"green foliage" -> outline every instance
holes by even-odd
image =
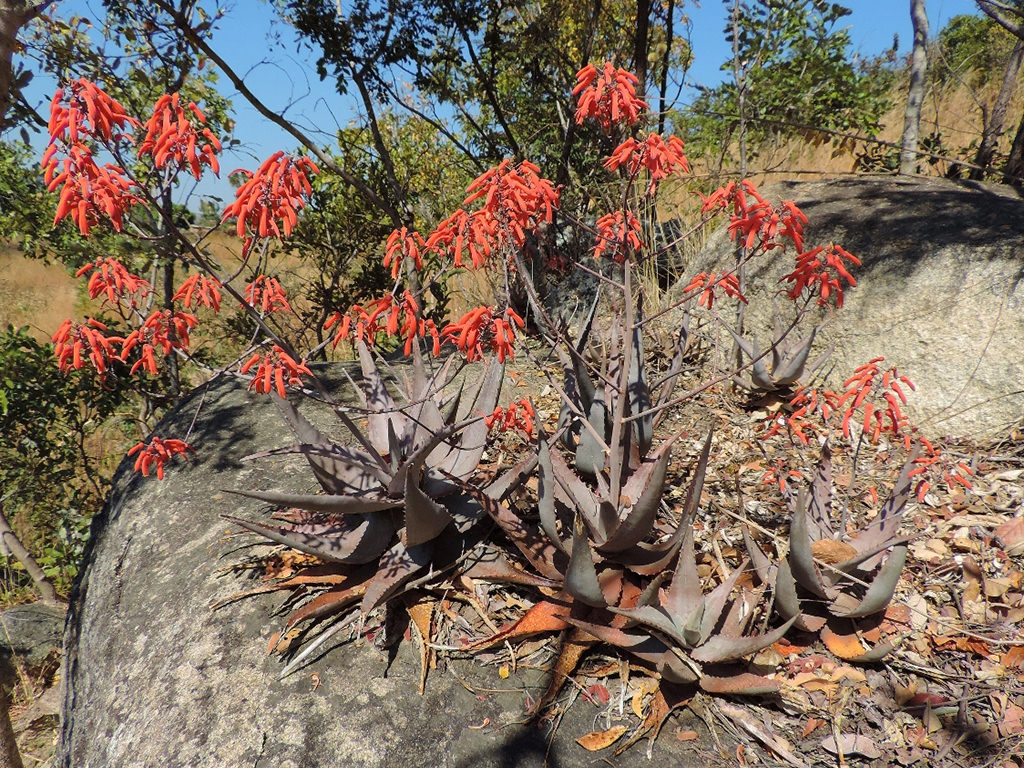
[[[86,371],[75,371],[66,376],[56,375],[52,346],[36,341],[27,331],[9,326],[0,335],[0,441],[0,494],[4,499],[4,509],[14,528],[61,591],[67,589],[76,571],[89,520],[103,502],[109,485],[110,467],[96,461],[91,444],[124,404],[127,393],[112,377],[105,386]],[[120,450],[123,438],[114,438]]]
[[[1015,42],[1015,38],[999,24],[985,15],[959,15],[950,19],[946,26],[939,32],[936,44],[936,65],[931,68],[934,77],[940,84],[964,80],[972,87],[976,88],[1001,79],[1004,67]]]
[[[888,106],[889,79],[878,62],[867,66],[849,54],[849,32],[836,26],[850,11],[840,5],[819,0],[788,2],[781,0],[758,0],[741,4],[735,36],[731,24],[725,31],[728,40],[735,42],[745,96],[744,112],[748,125],[748,139],[754,143],[769,136],[798,135],[818,129],[874,135],[880,127],[880,120]],[[739,112],[738,87],[734,80],[704,92],[684,114],[683,125],[692,142],[716,154],[736,138]],[[724,71],[733,72],[731,60],[722,65]]]

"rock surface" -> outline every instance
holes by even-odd
[[[66,688],[58,765],[73,768],[151,767],[172,768],[315,768],[319,766],[426,766],[479,768],[547,765],[556,768],[593,765],[606,755],[614,766],[649,765],[643,743],[619,757],[582,750],[573,740],[603,726],[593,705],[578,701],[558,723],[555,732],[520,723],[527,692],[537,697],[544,682],[535,678],[524,683],[520,673],[501,681],[495,668],[463,664],[430,672],[425,696],[417,695],[419,668],[415,649],[406,641],[389,667],[386,654],[363,642],[337,647],[281,681],[282,661],[265,653],[268,636],[280,626],[280,595],[243,599],[213,610],[211,604],[254,584],[224,568],[242,560],[255,537],[228,538],[222,512],[263,520],[264,505],[225,493],[224,489],[311,489],[314,484],[305,465],[280,457],[242,463],[239,459],[258,450],[290,445],[291,438],[268,397],[248,395],[237,383],[221,382],[190,397],[159,426],[158,434],[184,436],[195,418],[188,440],[201,449],[189,464],[170,467],[163,482],[136,477],[127,461],[119,468],[110,504],[95,520],[86,564],[71,603],[64,672]],[[654,744],[655,758],[678,767],[708,765],[711,739],[683,744],[668,736]],[[455,675],[478,690],[468,691]]]
[[[853,270],[859,285],[846,293],[845,306],[830,319],[815,345],[818,351],[836,347],[825,367],[830,385],[838,387],[854,368],[881,354],[919,386],[908,409],[910,417],[928,433],[982,438],[1001,434],[1024,417],[1024,201],[1009,187],[925,178],[853,177],[810,183],[786,182],[761,190],[769,201],[794,200],[810,219],[805,234],[805,249],[834,241],[861,259],[864,265]],[[761,344],[771,339],[772,302],[780,278],[792,269],[792,251],[755,262],[748,271],[749,325]],[[732,264],[732,245],[723,227],[717,231],[687,270],[687,275]],[[792,312],[784,298],[778,305]]]

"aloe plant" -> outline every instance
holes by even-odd
[[[905,507],[911,497],[912,481],[909,476],[917,453],[912,453],[903,468],[890,495],[883,504],[877,517],[864,529],[849,536],[834,527],[831,450],[825,442],[815,476],[809,487],[789,498],[792,514],[788,553],[776,566],[745,530],[745,543],[760,581],[773,587],[775,610],[798,629],[815,632],[821,630],[831,618],[859,619],[883,612],[892,599],[907,556],[906,538],[899,535],[899,527]],[[893,648],[884,642],[860,659],[868,662],[882,657]]]
[[[767,355],[762,352],[755,338],[747,339],[726,326],[742,352],[751,363],[746,376],[736,375],[732,379],[737,385],[755,395],[772,394],[788,394],[799,380],[819,368],[828,356],[827,352],[808,364],[808,357],[820,327],[815,327],[806,338],[789,341],[785,325],[777,315],[774,324],[773,340],[770,348],[771,368],[766,364]]]
[[[337,585],[342,577],[344,586],[315,596],[292,615],[288,628],[306,618],[323,618],[356,605],[363,616],[402,592],[406,587],[463,565],[484,536],[477,526],[483,515],[482,506],[462,487],[478,467],[487,442],[487,428],[480,413],[490,413],[497,401],[503,377],[503,365],[493,362],[486,365],[477,394],[462,405],[462,390],[446,401],[442,396],[452,360],[428,377],[419,353],[414,355],[412,382],[404,389],[405,403],[397,405],[370,351],[360,343],[361,388],[367,426],[361,430],[345,408],[334,409],[358,445],[341,445],[330,440],[308,421],[289,400],[274,398],[299,444],[257,455],[296,453],[303,455],[324,493],[302,494],[273,491],[235,490],[237,494],[264,501],[278,509],[272,522],[259,522],[226,515],[230,521],[265,538],[307,553],[328,564],[332,578],[319,582]],[[498,478],[488,489],[500,494],[525,478],[521,467]],[[504,572],[490,568],[492,576]]]

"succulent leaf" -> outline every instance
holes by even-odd
[[[598,546],[601,552],[619,552],[635,545],[651,533],[657,516],[664,488],[671,448],[678,435],[663,443],[651,460],[644,462],[627,481],[622,492],[633,503],[607,540]]]
[[[756,652],[774,643],[783,637],[796,621],[795,616],[779,627],[763,634],[754,636],[731,637],[723,635],[717,635],[710,638],[703,644],[691,652],[691,656],[697,661],[708,663],[717,663],[737,659]]]
[[[452,516],[447,509],[430,498],[419,488],[417,474],[409,471],[406,475],[405,502],[405,523],[404,542],[407,547],[414,547],[432,540],[443,531],[452,520]]]
[[[318,513],[343,515],[348,514],[367,514],[401,506],[400,500],[349,495],[323,495],[287,493],[271,491],[229,491],[229,493],[259,500],[281,507],[293,507]]]
[[[802,489],[799,495],[796,509],[791,522],[789,560],[793,577],[803,587],[814,594],[823,598],[827,597],[827,593],[814,560],[807,520],[807,491]]]
[[[581,519],[577,518],[574,528],[572,543],[572,549],[565,578],[565,591],[585,604],[596,607],[602,607],[606,606],[606,600],[601,588],[593,559],[593,553]]]
[[[361,612],[365,615],[381,605],[403,585],[429,565],[433,549],[431,542],[407,548],[402,542],[397,542],[381,556],[377,571],[368,585],[360,606]]]
[[[907,554],[907,546],[897,546],[893,550],[872,582],[859,605],[849,611],[834,611],[837,615],[849,618],[855,618],[871,615],[884,610],[891,600],[904,567]]]
[[[326,525],[310,525],[298,526],[292,525],[276,526],[253,522],[224,514],[224,518],[256,534],[322,559],[342,563],[361,564],[371,562],[386,550],[395,532],[395,527],[388,516],[372,514],[356,518],[344,518],[339,522]]]
[[[555,487],[557,483],[552,465],[550,449],[542,431],[539,436],[538,461],[538,509],[540,525],[549,540],[564,552],[569,552],[558,532],[555,508]]]
[[[589,429],[585,428],[581,429],[575,456],[576,469],[585,476],[594,477],[603,471],[606,457],[605,453],[606,443],[598,440],[599,435],[605,442],[607,438],[608,413],[604,398],[604,388],[595,391],[588,414]]]
[[[357,347],[362,374],[362,385],[364,401],[367,411],[367,435],[374,448],[382,455],[391,451],[389,437],[389,429],[400,437],[405,434],[407,426],[407,417],[399,411],[391,395],[386,388],[383,378],[371,353],[365,344],[359,341]]]

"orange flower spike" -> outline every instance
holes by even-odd
[[[127,456],[138,455],[134,467],[135,471],[139,472],[145,477],[149,477],[149,468],[155,464],[157,479],[164,479],[164,465],[176,455],[185,455],[194,449],[183,441],[175,439],[162,439],[154,435],[148,442],[142,441],[128,451]]]

